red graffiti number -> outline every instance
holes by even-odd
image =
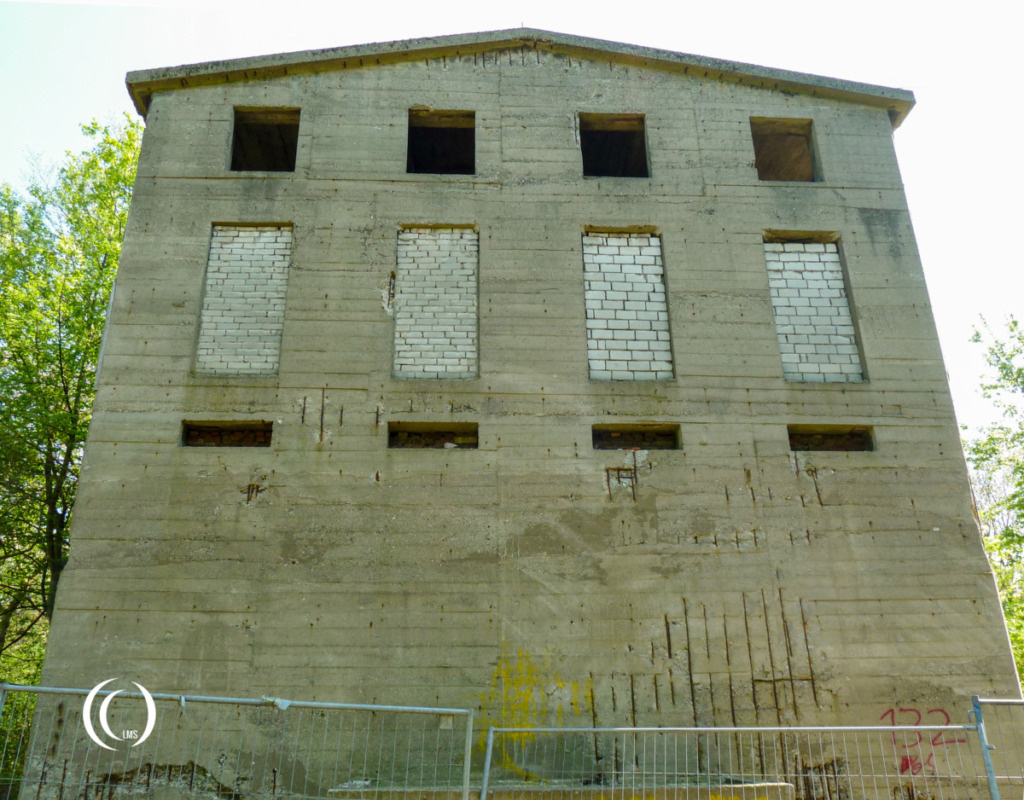
[[[928,726],[943,725],[947,726],[952,723],[947,711],[941,708],[929,709],[923,712],[915,707],[893,707],[885,711],[880,718],[881,722],[887,720],[893,726],[919,726],[923,724]],[[935,773],[934,753],[930,753],[924,758],[920,755],[907,753],[901,757],[899,766],[900,774],[920,775],[924,772]],[[895,730],[892,735],[894,746],[900,746],[907,751],[919,749],[924,741],[922,733],[904,734],[901,741]],[[967,743],[967,738],[960,738],[954,733],[940,731],[929,741],[932,747],[944,747],[949,745]]]

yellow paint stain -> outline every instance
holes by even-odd
[[[572,714],[577,717],[584,713],[590,713],[590,691],[581,697],[578,682],[567,682],[558,675],[550,672],[546,664],[538,665],[530,652],[520,649],[513,658],[503,653],[492,675],[489,695],[481,698],[482,718],[478,748],[484,750],[488,727],[507,728],[530,728],[551,724],[552,714],[558,726],[565,724],[565,705],[563,701],[566,688],[570,688],[569,697]],[[534,774],[518,763],[524,751],[523,745],[535,739],[538,734],[528,731],[499,734],[495,736],[492,759],[494,765],[524,779],[539,780],[540,776]]]

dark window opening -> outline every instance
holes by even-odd
[[[409,114],[407,164],[407,173],[458,174],[475,174],[475,111],[445,111],[410,109]]]
[[[579,113],[580,140],[584,176],[597,177],[649,177],[644,115],[632,114],[607,114]]]
[[[300,110],[276,108],[236,109],[232,146],[231,171],[295,171]]]
[[[751,118],[750,121],[758,179],[764,181],[795,181],[812,182],[818,179],[816,172],[811,137],[812,120]]]
[[[791,451],[874,451],[874,446],[872,428],[868,426],[845,426],[835,425],[825,426],[789,425],[788,430]]]
[[[388,448],[426,449],[478,449],[478,423],[438,423],[388,422]]]
[[[259,420],[253,421],[210,422],[195,422],[183,421],[182,426],[182,443],[188,447],[269,447],[271,443],[273,422]]]
[[[600,450],[634,449],[653,450],[651,449],[668,450],[680,448],[680,426],[675,424],[599,424],[592,427],[593,448]]]

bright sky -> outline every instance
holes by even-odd
[[[982,348],[967,341],[982,314],[996,326],[1010,314],[1024,315],[1024,258],[1012,239],[1022,216],[1024,181],[1018,64],[1024,4],[993,0],[946,4],[892,0],[859,0],[855,2],[735,0],[635,4],[597,0],[572,4],[538,0],[509,3],[455,0],[385,0],[370,4],[323,0],[143,0],[105,3],[0,2],[0,181],[22,186],[34,161],[44,166],[85,145],[76,126],[94,117],[106,123],[133,109],[123,84],[126,71],[288,51],[526,26],[913,90],[919,103],[894,137],[960,422],[973,426],[989,421],[993,414],[976,389],[983,367]]]

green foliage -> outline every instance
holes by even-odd
[[[76,155],[69,153],[51,185],[33,184],[23,196],[5,184],[0,186],[0,403],[0,597],[0,671],[9,679],[37,680],[47,624],[53,612],[56,589],[67,558],[69,529],[83,446],[90,419],[96,369],[105,316],[117,266],[141,137],[141,126],[127,118],[122,126],[85,125],[82,130],[92,141],[91,149]]]
[[[1024,675],[1024,327],[1011,316],[1004,334],[997,337],[986,327],[986,336],[975,332],[974,341],[987,343],[987,362],[994,371],[994,378],[982,384],[983,395],[992,400],[1002,416],[1001,421],[984,430],[981,437],[966,444],[968,457],[974,471],[974,481],[985,544],[996,578],[1019,675]]]

